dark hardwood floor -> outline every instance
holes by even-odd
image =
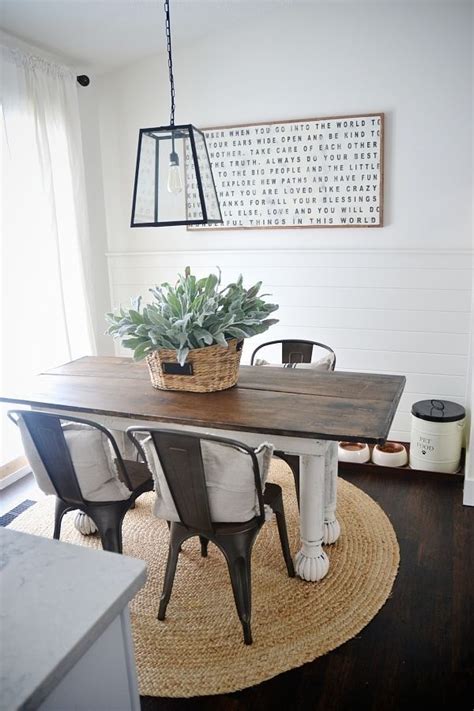
[[[473,710],[474,704],[474,509],[462,506],[462,477],[363,467],[346,467],[341,475],[364,490],[378,502],[389,516],[397,534],[401,552],[400,568],[391,597],[379,613],[358,636],[327,655],[257,686],[227,695],[189,699],[142,698],[142,711],[247,711],[266,709],[310,709],[314,711],[326,711],[362,708],[366,710],[387,711],[415,708]]]

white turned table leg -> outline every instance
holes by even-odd
[[[325,458],[325,483],[324,506],[324,525],[323,544],[331,544],[336,542],[340,535],[340,525],[336,517],[337,495],[338,457],[338,443],[329,440]]]
[[[75,527],[81,534],[85,536],[94,534],[98,529],[94,522],[88,515],[81,511],[78,511],[75,517],[74,522]]]
[[[307,581],[319,581],[327,574],[329,567],[329,560],[322,548],[324,523],[324,493],[325,455],[301,455],[300,460],[300,527],[302,547],[295,557],[295,566],[296,574]]]

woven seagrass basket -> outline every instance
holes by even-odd
[[[228,343],[228,348],[218,345],[212,345],[197,349],[190,350],[184,366],[180,366],[176,359],[176,350],[161,349],[154,351],[146,358],[153,387],[157,389],[170,390],[179,390],[197,392],[211,392],[228,389],[235,385],[238,379],[239,367],[242,352],[243,340],[231,339]]]

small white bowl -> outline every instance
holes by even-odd
[[[387,442],[382,445],[375,445],[372,451],[372,462],[378,465],[388,467],[402,467],[406,465],[408,461],[407,449],[401,444],[396,442]]]
[[[338,449],[338,460],[343,462],[364,463],[370,461],[370,449],[366,443],[352,442],[339,442]]]

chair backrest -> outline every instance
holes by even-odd
[[[70,417],[62,417],[55,414],[36,411],[10,410],[7,414],[10,419],[19,426],[25,448],[25,452],[36,475],[41,477],[43,486],[39,483],[41,488],[48,493],[54,493],[63,500],[72,504],[79,505],[87,503],[87,499],[83,495],[77,474],[65,436],[63,423],[77,423],[100,431],[109,440],[122,480],[131,490],[132,486],[115,440],[107,430],[97,423],[80,418]],[[55,492],[48,490],[48,480]]]
[[[144,427],[132,427],[126,431],[146,462],[149,458],[143,446],[143,435],[150,435],[156,451],[180,521],[188,528],[211,533],[215,530],[211,514],[211,510],[206,483],[206,475],[201,446],[203,442],[212,442],[229,447],[251,458],[255,488],[258,501],[259,512],[258,519],[264,521],[264,509],[262,489],[258,460],[254,450],[242,443],[230,439],[190,432],[182,432],[164,429],[152,429]]]
[[[256,354],[265,348],[281,345],[281,363],[285,364],[308,363],[312,363],[313,354],[319,348],[332,354],[333,358],[331,370],[334,370],[336,362],[336,355],[333,349],[329,346],[325,344],[308,340],[294,339],[283,339],[266,342],[257,347],[253,352],[251,358],[251,365],[254,365],[256,358]]]

